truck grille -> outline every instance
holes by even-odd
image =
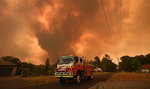
[[[70,72],[55,72],[55,76],[72,76],[72,73]]]

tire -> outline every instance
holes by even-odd
[[[59,82],[62,84],[65,84],[66,80],[63,78],[59,78]]]
[[[88,80],[92,80],[93,78],[93,73],[91,71],[91,75],[87,77]]]
[[[77,85],[81,83],[81,75],[77,74],[75,81],[75,82]]]

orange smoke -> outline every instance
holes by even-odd
[[[50,58],[51,62],[55,62],[59,56],[71,54],[76,54],[81,56],[85,56],[88,59],[92,59],[96,56],[102,57],[107,52],[114,60],[116,63],[116,58],[125,55],[133,55],[142,54],[150,52],[149,47],[150,43],[148,39],[150,30],[149,29],[150,14],[148,8],[150,5],[148,0],[142,0],[138,2],[134,0],[131,1],[127,0],[121,0],[121,5],[119,8],[118,0],[101,0],[43,0],[45,1],[39,0],[0,0],[0,15],[1,13],[0,22],[0,56],[7,56],[5,55],[15,56],[20,58],[24,61],[32,62],[36,64],[44,63],[45,59],[48,57]]]

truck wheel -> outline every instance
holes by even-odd
[[[94,79],[93,78],[93,74],[92,71],[90,77],[89,75],[87,79],[90,80]]]
[[[81,76],[78,74],[76,77],[75,83],[78,84],[80,84],[81,80]]]
[[[59,82],[62,84],[64,84],[66,82],[64,78],[59,78]]]

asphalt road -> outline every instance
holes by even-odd
[[[40,85],[29,86],[22,88],[18,88],[21,89],[87,89],[91,87],[97,83],[101,81],[104,81],[110,77],[111,77],[112,73],[107,73],[109,74],[105,74],[94,76],[94,79],[90,81],[86,81],[88,80],[85,81],[85,80],[81,82],[79,85],[75,85],[73,82],[69,82],[65,84],[63,84],[63,85],[58,82],[56,83],[51,84],[51,83]]]
[[[127,81],[112,81],[100,82],[93,86],[88,89],[150,89],[150,81],[145,81],[139,80],[133,81],[135,80],[129,80],[131,81],[125,80]]]
[[[34,84],[32,84],[28,82],[24,81],[18,77],[0,77],[0,89],[18,89],[22,87],[32,86]]]

